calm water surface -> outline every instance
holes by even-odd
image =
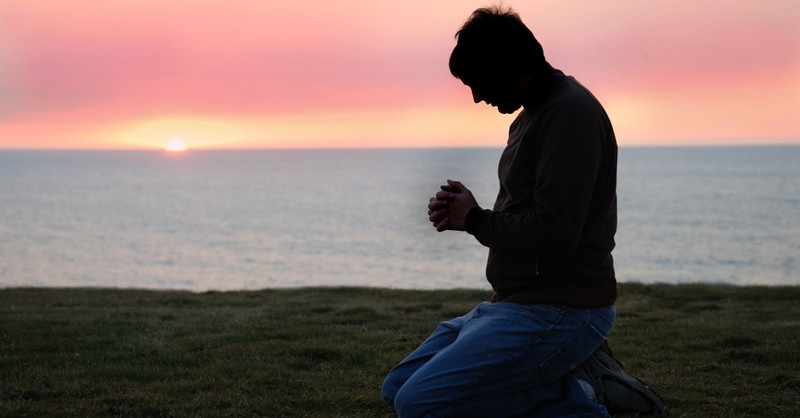
[[[211,151],[170,154],[155,152],[0,152],[0,286],[98,286],[189,289],[198,291],[276,287],[349,285],[428,289],[462,287],[488,288],[483,271],[487,250],[466,233],[436,233],[427,222],[426,205],[429,197],[446,178],[459,179],[472,189],[482,206],[491,207],[497,187],[496,166],[501,149],[416,149],[410,150]],[[752,147],[748,148],[622,148],[620,154],[618,195],[620,220],[615,257],[620,281],[684,283],[689,282],[721,282],[739,284],[796,285],[800,247],[800,147]]]

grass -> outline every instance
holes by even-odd
[[[95,289],[22,289],[0,289],[0,416],[142,416],[393,417],[378,393],[384,375],[431,332],[439,321],[462,314],[489,295],[483,290],[414,291],[358,288],[332,288],[194,293],[189,292]],[[645,380],[664,397],[674,417],[799,417],[800,409],[800,287],[737,287],[717,285],[657,285],[621,284],[617,323],[609,342],[629,372]]]

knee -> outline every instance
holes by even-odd
[[[395,393],[394,406],[399,418],[414,417],[425,417],[440,416],[442,411],[448,408],[444,405],[439,404],[431,399],[424,393],[414,386],[408,385],[404,385]]]
[[[410,387],[407,385],[402,387],[397,391],[395,392],[395,396],[393,400],[393,404],[397,413],[399,418],[408,417],[424,416],[418,410],[418,409],[414,401],[418,399],[418,394]]]
[[[381,393],[386,402],[390,404],[394,404],[397,393],[403,383],[400,380],[393,371],[384,379],[381,389]]]

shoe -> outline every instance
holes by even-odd
[[[668,416],[668,411],[662,399],[642,381],[629,375],[623,371],[623,365],[613,357],[607,342],[603,342],[599,348],[583,364],[573,371],[573,376],[582,384],[581,380],[586,382],[594,389],[595,401],[602,404],[612,413],[630,413],[649,414],[663,416]]]

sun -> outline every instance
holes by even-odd
[[[169,141],[165,147],[165,150],[169,152],[182,152],[187,150],[187,148],[185,144],[179,139],[174,139],[170,141]]]

